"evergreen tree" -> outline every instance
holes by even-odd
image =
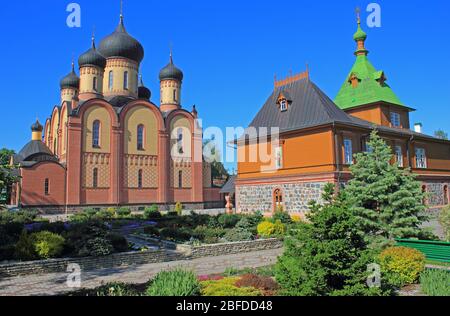
[[[282,294],[296,296],[314,296],[337,295],[341,296],[360,295],[375,295],[390,294],[389,290],[375,287],[371,288],[367,285],[368,271],[368,265],[374,262],[373,253],[368,249],[367,245],[356,224],[357,219],[347,205],[346,199],[339,195],[333,198],[334,190],[332,184],[326,186],[323,198],[326,204],[320,205],[315,202],[311,203],[311,211],[308,217],[310,223],[300,223],[292,228],[289,235],[286,239],[284,254],[279,258],[275,269],[276,273],[276,278],[282,289]]]
[[[393,159],[392,150],[378,134],[377,131],[373,131],[368,144],[371,151],[355,154],[356,163],[351,167],[352,177],[345,189],[351,208],[359,218],[359,226],[368,240],[379,246],[395,238],[419,237],[422,232],[419,225],[426,219],[422,215],[426,209],[423,203],[425,197],[420,184],[410,170],[401,170],[396,163],[390,163]]]

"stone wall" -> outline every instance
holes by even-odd
[[[204,257],[213,257],[225,254],[234,254],[282,248],[283,244],[282,241],[275,239],[268,239],[245,242],[240,242],[198,246],[193,247],[182,245],[178,246],[176,251],[164,250],[122,253],[101,257],[69,258],[16,263],[8,263],[0,265],[0,278],[9,277],[50,273],[67,272],[68,265],[73,264],[77,264],[81,267],[82,271],[89,271],[103,269],[137,265],[185,260],[191,260]]]
[[[312,199],[320,202],[323,189],[327,182],[307,182],[303,183],[279,184],[255,185],[247,185],[237,186],[236,191],[236,199],[238,202],[237,207],[240,212],[254,212],[258,211],[265,212],[272,212],[274,209],[274,199],[273,194],[276,189],[281,189],[283,193],[283,198],[284,210],[290,213],[300,213],[308,211],[308,204]]]
[[[448,191],[450,187],[450,183],[446,182],[432,182],[428,181],[423,183],[426,187],[426,192],[428,193],[427,200],[427,204],[430,206],[442,206],[447,205],[449,201]],[[446,185],[447,187],[447,198],[445,198],[445,191],[444,189]]]

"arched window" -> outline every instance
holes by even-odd
[[[424,185],[422,187],[422,193],[426,194],[425,195],[423,199],[423,204],[426,205],[428,204],[427,195],[426,197],[427,191],[427,187],[428,186]]]
[[[143,172],[144,171],[140,170],[138,172],[138,188],[141,189],[143,188]]]
[[[174,102],[177,102],[177,91],[175,88],[173,91],[173,98]]]
[[[49,180],[47,177],[44,182],[44,193],[47,197],[49,194]]]
[[[180,127],[177,131],[177,145],[179,155],[184,153],[183,144],[183,129],[181,128]]]
[[[93,170],[93,188],[98,188],[98,170],[99,169],[95,168]]]
[[[93,122],[92,133],[92,146],[95,148],[100,148],[100,125],[101,125],[99,120],[97,120]]]
[[[281,190],[282,189],[278,189],[274,191],[274,197],[273,195],[274,203],[274,211],[284,210],[283,209],[284,205],[283,198],[283,194]]]
[[[123,86],[124,90],[128,90],[129,86],[128,85],[129,80],[128,75],[128,71],[125,71],[124,73]]]
[[[96,91],[97,91],[98,87],[97,86],[97,77],[93,77],[93,90]]]
[[[449,196],[448,185],[444,185],[444,205],[448,205],[449,203]]]
[[[113,71],[111,71],[109,72],[109,76],[108,87],[111,92],[113,89],[113,79],[114,81],[113,75]]]
[[[183,186],[183,175],[182,171],[179,171],[178,174],[178,188],[182,188]]]
[[[143,125],[139,125],[137,128],[137,149],[140,150],[144,150],[144,127]]]

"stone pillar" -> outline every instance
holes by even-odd
[[[68,140],[66,156],[67,171],[66,200],[68,205],[77,205],[81,204],[81,193],[82,163],[81,151],[82,145],[82,132],[81,119],[70,117],[68,125]]]
[[[159,140],[158,163],[158,181],[159,187],[158,194],[159,192],[158,201],[160,203],[165,203],[169,202],[169,197],[170,175],[170,166],[171,158],[169,145],[170,143],[170,138],[168,132],[159,131]]]
[[[121,200],[122,178],[121,174],[123,173],[123,167],[122,140],[122,132],[118,126],[114,126],[113,122],[112,131],[111,156],[110,164],[111,172],[110,185],[110,204],[120,204]]]

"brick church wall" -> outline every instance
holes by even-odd
[[[142,187],[148,189],[154,189],[158,187],[158,158],[154,156],[147,156],[127,155],[125,158],[125,168],[124,173],[125,185],[124,183],[125,188],[129,188],[138,189],[138,180],[139,170],[142,170],[143,176],[142,183]]]

